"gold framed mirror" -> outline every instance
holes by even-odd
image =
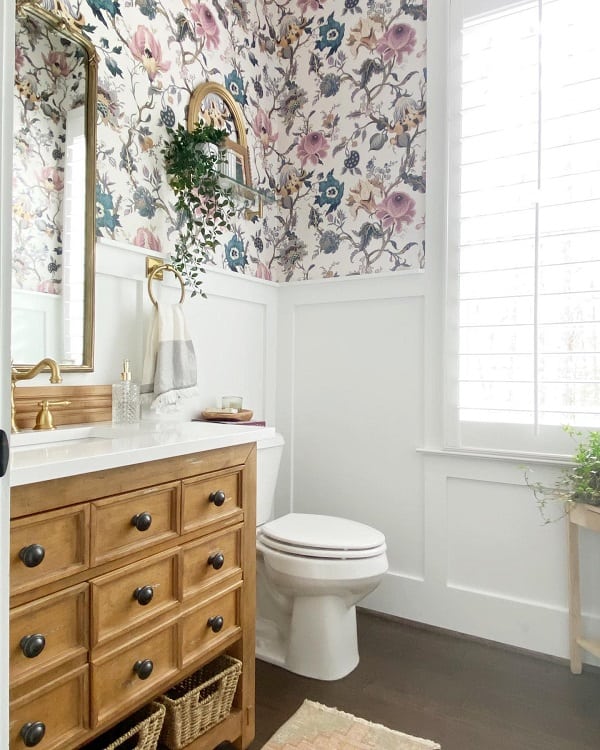
[[[52,12],[29,0],[20,0],[16,3],[13,181],[12,328],[12,359],[16,367],[29,367],[47,356],[55,359],[63,371],[93,371],[94,329],[95,209],[97,58],[94,46],[77,25],[77,20],[63,12],[58,2]]]
[[[243,116],[238,104],[230,92],[223,86],[215,82],[205,82],[197,87],[192,93],[188,110],[187,127],[191,132],[200,120],[228,133],[225,143],[226,155],[226,175],[243,185],[250,186],[252,182],[247,142]]]

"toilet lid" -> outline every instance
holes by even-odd
[[[296,514],[292,513],[272,521],[262,526],[260,530],[260,539],[265,546],[287,553],[313,557],[334,558],[362,558],[375,556],[384,553],[386,548],[384,535],[371,527],[348,519],[311,514]]]

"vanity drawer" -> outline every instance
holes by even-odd
[[[78,656],[87,661],[88,637],[88,583],[79,585],[10,610],[10,670],[11,682],[16,685],[22,681],[60,664]]]
[[[233,530],[225,534],[216,535],[207,540],[201,540],[183,545],[183,599],[187,600],[197,595],[207,587],[214,585],[237,574],[241,577],[241,535],[239,530]]]
[[[29,724],[29,731],[35,732],[38,721],[44,725],[43,737],[36,746],[41,750],[62,750],[67,746],[74,747],[79,736],[83,735],[89,725],[88,716],[89,701],[88,666],[85,665],[60,676],[34,687],[10,704],[9,741],[10,750],[22,750],[27,746],[20,731]]]
[[[146,633],[136,641],[110,653],[107,657],[92,663],[92,726],[120,717],[128,708],[139,704],[145,697],[152,698],[159,690],[158,686],[164,687],[178,680],[178,626],[175,621],[166,626]],[[146,676],[143,670],[151,667],[150,673]]]
[[[91,641],[93,647],[141,623],[149,620],[176,607],[180,598],[178,577],[179,559],[179,551],[178,549],[155,555],[96,578],[90,581],[92,609]]]
[[[182,483],[182,518],[183,534],[192,531],[212,523],[221,521],[241,513],[241,475],[239,471],[224,473],[217,473],[208,477],[184,479]]]
[[[10,577],[12,594],[20,593],[59,579],[65,578],[88,568],[89,560],[88,528],[89,512],[88,505],[79,505],[11,521],[10,558]]]
[[[214,647],[231,636],[240,631],[240,608],[241,582],[230,587],[227,592],[214,597],[210,600],[186,611],[181,619],[182,666],[185,667],[197,660],[205,652]]]
[[[93,502],[91,506],[91,564],[95,565],[129,554],[179,535],[179,482],[174,482]]]

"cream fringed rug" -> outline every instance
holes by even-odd
[[[440,750],[440,745],[432,741],[414,737],[365,720],[306,699],[296,713],[271,737],[261,750]]]

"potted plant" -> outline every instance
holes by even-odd
[[[570,503],[584,503],[600,507],[600,431],[590,431],[586,439],[579,443],[573,456],[573,464],[561,471],[558,480],[551,486],[546,486],[539,482],[530,482],[529,469],[525,469],[525,480],[528,487],[532,490],[544,522],[547,523],[554,519],[549,518],[546,511],[550,502],[561,502],[566,512]],[[565,430],[574,440],[583,434],[566,425]]]
[[[199,121],[191,132],[181,125],[176,128],[167,128],[168,139],[161,151],[164,156],[169,182],[176,196],[176,207],[180,220],[180,236],[171,255],[173,267],[181,273],[192,297],[199,292],[203,297],[201,274],[224,233],[231,230],[234,206],[230,191],[223,185],[220,168],[224,161],[224,152],[221,146],[228,133]]]

